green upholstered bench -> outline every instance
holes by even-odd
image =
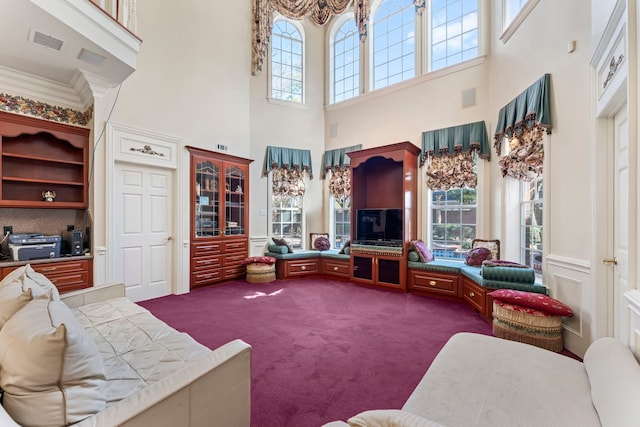
[[[508,267],[491,267],[490,273],[488,278],[482,276],[482,267],[470,266],[460,261],[436,259],[430,262],[408,261],[408,289],[412,291],[453,298],[462,298],[484,316],[489,319],[492,315],[493,299],[486,294],[496,289],[513,289],[544,294],[548,294],[547,288],[535,282],[535,274],[532,269]]]

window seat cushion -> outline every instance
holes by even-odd
[[[267,256],[282,260],[293,259],[317,258],[321,258],[321,252],[316,250],[299,250],[292,253],[284,253],[284,254],[269,252],[265,252],[265,256]]]

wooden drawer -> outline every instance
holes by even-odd
[[[442,294],[457,297],[458,293],[459,279],[457,274],[435,273],[431,271],[409,269],[409,290],[418,290],[436,294]]]
[[[224,251],[225,253],[232,252],[241,252],[246,253],[247,251],[247,242],[246,240],[243,240],[239,241],[235,241],[225,242],[224,245]]]
[[[76,272],[71,272],[51,274],[47,275],[47,276],[58,289],[60,293],[67,292],[88,287],[89,281],[89,271],[74,271]]]
[[[349,276],[349,261],[343,261],[331,259],[322,259],[322,272],[325,274],[333,275],[348,278]]]
[[[481,314],[486,317],[486,290],[480,286],[463,276],[463,299],[468,303]]]
[[[222,255],[213,255],[211,256],[201,257],[193,259],[193,270],[196,271],[208,270],[209,269],[219,267],[222,259]]]
[[[192,286],[200,286],[209,284],[222,279],[222,269],[218,268],[216,269],[212,269],[204,271],[196,272],[192,273]]]
[[[224,279],[227,279],[239,277],[243,276],[245,272],[245,266],[240,264],[241,265],[229,266],[225,266],[223,269],[223,275]]]
[[[31,263],[31,266],[35,271],[44,275],[57,287],[60,293],[86,288],[92,286],[92,272],[91,261],[87,259],[75,260],[40,263]],[[4,277],[10,272],[21,266],[13,266],[11,267],[3,267],[2,272]]]
[[[287,276],[295,276],[315,274],[319,273],[319,259],[300,259],[298,260],[288,260],[286,266],[287,264]]]
[[[223,246],[221,242],[202,242],[200,243],[193,243],[193,252],[194,256],[205,256],[217,254],[221,254]]]
[[[246,253],[242,252],[243,253],[239,253],[225,254],[223,258],[223,266],[226,267],[232,266],[241,265],[242,261],[246,258]]]

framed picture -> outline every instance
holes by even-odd
[[[324,237],[329,240],[329,233],[310,233],[310,240],[309,238],[310,245],[310,249],[323,250],[330,249],[330,246],[322,249],[316,246],[316,240],[320,237]]]

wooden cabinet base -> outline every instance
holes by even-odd
[[[61,259],[42,261],[32,261],[30,264],[35,271],[44,275],[57,287],[59,292],[62,293],[87,288],[93,286],[93,279],[92,275],[93,271],[92,263],[92,259],[75,259],[61,258]],[[4,277],[9,273],[25,264],[2,267],[2,277]]]
[[[459,278],[457,274],[435,273],[431,271],[421,270],[409,270],[409,291],[419,291],[425,293],[439,295],[443,296],[458,297],[459,293]]]

